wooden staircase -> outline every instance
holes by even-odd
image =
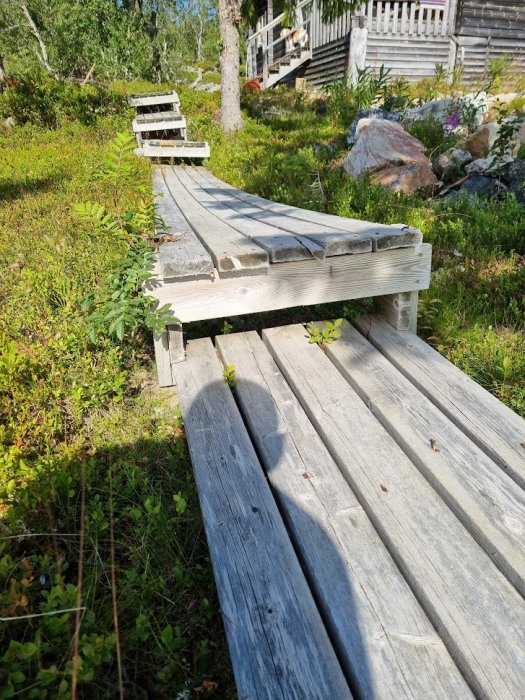
[[[133,95],[128,98],[129,105],[135,107],[137,114],[132,125],[137,141],[136,154],[152,158],[164,158],[196,160],[210,157],[210,150],[207,142],[187,141],[187,127],[186,120],[180,110],[180,101],[176,92],[170,91],[137,95]]]
[[[265,90],[273,87],[311,60],[312,56],[310,30],[310,16],[307,10],[311,0],[304,0],[296,5],[296,17],[293,28],[286,23],[285,13],[281,14],[267,23],[257,27],[255,32],[248,37],[247,65],[247,73],[250,80],[257,80]]]

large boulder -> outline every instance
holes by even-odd
[[[381,119],[394,122],[400,122],[402,117],[402,113],[390,112],[384,109],[371,108],[361,110],[357,113],[347,136],[347,143],[352,146],[356,141],[359,122],[363,119]]]
[[[430,165],[423,162],[417,162],[398,166],[393,166],[384,168],[374,173],[371,178],[373,183],[380,185],[386,189],[399,193],[411,194],[418,193],[428,195],[432,195],[437,185],[437,179]]]
[[[514,162],[512,156],[506,155],[499,158],[493,155],[485,158],[476,159],[465,167],[465,172],[468,174],[484,174],[497,173],[505,165],[510,162]]]
[[[354,177],[360,177],[368,173],[372,173],[387,167],[397,166],[415,163],[421,163],[430,167],[430,162],[425,153],[425,148],[422,143],[407,133],[400,124],[386,120],[370,119],[361,119],[358,125],[356,142],[344,161],[343,166],[346,173]]]
[[[474,160],[484,158],[488,155],[494,144],[498,135],[500,127],[497,122],[493,121],[482,125],[472,134],[467,139],[464,144],[464,148],[471,154]]]

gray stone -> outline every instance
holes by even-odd
[[[441,99],[435,100],[426,103],[420,106],[408,109],[403,116],[403,122],[412,123],[420,121],[425,121],[431,118],[444,123],[446,118],[452,107],[453,102],[452,98],[445,98]]]
[[[446,196],[447,201],[453,201],[462,196],[468,196],[472,201],[476,197],[491,198],[495,198],[507,191],[507,187],[499,180],[484,175],[476,174],[472,174],[464,181],[459,189]]]
[[[489,156],[486,158],[480,158],[475,160],[465,167],[465,172],[468,174],[488,174],[500,171],[502,167],[509,163],[514,162],[512,156],[507,155],[498,159],[494,156]]]
[[[520,204],[525,205],[525,175],[517,177],[509,183],[508,191],[513,194],[514,194],[516,199]]]
[[[464,146],[466,150],[470,152],[474,160],[484,158],[489,154],[494,144],[499,133],[500,127],[498,123],[493,121],[482,125],[472,134],[466,139]]]
[[[400,122],[402,117],[401,113],[390,112],[386,110],[370,108],[361,110],[357,113],[347,136],[347,143],[352,146],[355,142],[357,137],[358,124],[361,119],[381,119],[394,122]]]
[[[508,163],[501,168],[500,177],[506,184],[510,185],[510,183],[518,178],[525,178],[525,160],[516,160]]]
[[[431,167],[431,163],[425,154],[425,148],[422,143],[407,133],[400,124],[378,119],[361,119],[358,125],[357,139],[355,144],[343,162],[343,167],[346,173],[354,177],[360,177],[367,173],[375,172],[388,167],[405,165],[411,163],[423,163]]]
[[[452,147],[443,153],[434,161],[433,166],[434,172],[440,177],[445,175],[452,169],[458,167],[462,167],[468,164],[472,159],[471,153],[461,148]]]
[[[437,179],[429,163],[419,162],[396,166],[386,167],[372,174],[371,180],[375,184],[380,185],[384,188],[397,193],[430,195],[434,194],[437,187]]]

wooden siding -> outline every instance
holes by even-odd
[[[399,35],[380,35],[369,33],[367,46],[366,65],[378,68],[382,65],[390,69],[393,76],[402,76],[409,80],[415,80],[434,75],[435,65],[439,63],[447,65],[451,40],[446,36],[420,37],[416,36],[412,37]]]
[[[456,60],[456,65],[463,65],[465,78],[472,79],[487,74],[492,59],[508,56],[513,60],[513,70],[525,71],[525,39],[520,40],[505,38],[496,38],[492,39],[481,37],[459,36]]]
[[[510,47],[513,39],[525,40],[525,1],[517,2],[513,0],[501,0],[497,2],[490,0],[460,0],[458,8],[456,27],[458,34],[462,35],[486,37],[507,39]]]
[[[339,79],[345,77],[347,67],[349,44],[349,33],[347,36],[340,38],[314,50],[312,60],[306,68],[303,74],[310,84],[317,86],[321,86]]]

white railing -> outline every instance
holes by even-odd
[[[248,36],[247,66],[249,79],[261,79],[264,85],[268,79],[270,68],[286,61],[294,55],[297,51],[309,49],[311,44],[309,33],[310,21],[310,15],[300,17],[306,14],[303,8],[311,4],[311,0],[303,0],[295,6],[295,21],[292,27],[286,21],[286,16],[284,12],[267,24],[262,24],[266,18],[266,14],[258,19],[255,32]],[[301,29],[306,31],[301,37],[301,41],[294,45],[293,35]]]
[[[450,0],[445,5],[425,4],[424,0],[407,0],[395,1],[369,0],[366,12],[368,29],[378,34],[424,35],[445,35],[450,31],[449,22],[449,14]]]

